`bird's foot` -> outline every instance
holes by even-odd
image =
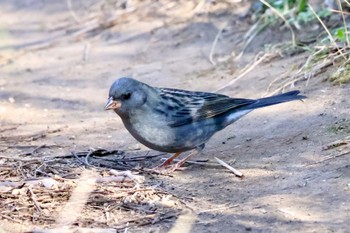
[[[178,152],[176,153],[167,159],[160,165],[157,167],[162,168],[164,168],[170,165],[171,165],[171,164],[175,158],[176,159],[181,153],[182,152]]]
[[[178,170],[185,170],[186,168],[187,167],[183,167],[177,163],[176,164],[168,165],[163,166],[165,165],[163,165],[164,163],[152,169],[154,171],[157,173],[164,174],[169,174],[174,172]]]
[[[168,174],[173,172],[177,170],[182,170],[187,169],[181,166],[191,157],[199,153],[202,149],[202,147],[200,148],[198,148],[193,151],[188,155],[175,164],[174,165],[170,165],[174,159],[178,157],[181,153],[182,152],[178,152],[176,153],[165,161],[160,165],[155,168],[156,170],[161,172],[165,172]]]

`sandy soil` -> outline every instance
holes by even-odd
[[[116,114],[103,111],[109,87],[116,78],[127,75],[152,85],[195,90],[212,91],[230,81],[244,65],[263,49],[264,44],[281,42],[282,38],[288,38],[288,32],[271,31],[258,36],[239,62],[234,62],[230,57],[232,52],[237,54],[240,50],[236,43],[249,28],[248,24],[223,7],[201,8],[198,14],[193,14],[193,2],[185,1],[179,6],[168,4],[168,8],[148,5],[146,10],[139,10],[120,16],[116,25],[106,30],[89,32],[83,36],[61,39],[47,48],[35,50],[30,46],[16,50],[14,46],[56,36],[60,38],[63,28],[77,25],[67,9],[65,1],[4,1],[0,2],[1,58],[7,61],[2,63],[0,70],[0,146],[1,156],[16,156],[44,144],[48,146],[37,151],[32,157],[66,155],[73,151],[83,151],[89,148],[102,148],[144,152],[148,150],[129,135]],[[349,118],[349,85],[333,86],[323,80],[327,77],[326,73],[304,82],[297,83],[294,89],[299,89],[309,98],[304,102],[292,102],[255,111],[214,136],[207,145],[200,158],[215,163],[214,156],[232,164],[246,176],[241,180],[221,167],[190,165],[187,170],[175,172],[172,177],[162,176],[152,176],[150,182],[160,183],[165,190],[169,190],[186,203],[187,209],[192,208],[192,213],[150,225],[129,228],[128,232],[313,232],[350,232],[350,156],[346,155],[325,161],[320,161],[348,150],[347,145],[328,150],[321,149],[332,142],[345,138],[350,133]],[[267,94],[266,89],[274,79],[305,59],[307,55],[303,54],[292,57],[279,57],[257,67],[243,78],[219,92],[235,97],[258,98]],[[61,131],[36,140],[10,141],[2,139],[12,136],[28,135],[48,129],[61,128]],[[91,9],[88,1],[72,4],[80,20],[87,22],[87,17],[97,11]],[[229,18],[228,25],[216,47],[214,57],[218,64],[214,67],[208,60],[212,44],[218,31]],[[0,214],[0,225],[9,231],[21,231],[5,227],[13,221]],[[23,224],[27,227],[51,227],[33,222],[30,217]],[[6,159],[0,158],[1,166],[6,165]],[[7,181],[6,177],[0,176],[0,181]],[[161,162],[154,159],[154,166]],[[227,62],[217,62],[225,58]],[[278,38],[277,33],[285,34]],[[6,58],[13,57],[9,62]]]

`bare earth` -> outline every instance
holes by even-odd
[[[102,111],[111,83],[118,77],[129,75],[151,85],[205,91],[213,91],[232,80],[243,67],[251,61],[259,51],[264,51],[264,44],[281,42],[290,36],[288,31],[277,30],[259,35],[238,62],[232,60],[232,52],[238,54],[241,50],[237,42],[250,27],[247,23],[230,13],[224,6],[217,5],[207,10],[205,5],[195,13],[196,5],[190,1],[173,4],[148,3],[139,10],[141,3],[135,3],[136,10],[121,14],[113,27],[102,30],[95,30],[75,36],[67,28],[77,30],[89,27],[90,18],[102,13],[86,1],[72,4],[81,24],[76,23],[67,8],[66,1],[18,1],[2,0],[0,4],[0,153],[0,232],[18,232],[55,227],[55,216],[59,215],[61,206],[47,211],[39,193],[35,193],[41,209],[33,203],[33,198],[21,210],[21,196],[28,197],[29,193],[17,194],[3,186],[4,181],[21,181],[33,176],[33,171],[41,165],[35,164],[24,175],[19,172],[19,164],[47,156],[62,156],[92,148],[102,148],[108,150],[121,150],[128,154],[145,155],[148,150],[132,138],[124,128],[120,119],[115,113]],[[297,101],[257,110],[214,136],[201,156],[193,159],[207,159],[216,164],[215,157],[227,162],[245,174],[243,179],[236,177],[226,169],[218,165],[189,165],[186,170],[174,172],[173,177],[141,173],[146,179],[144,187],[159,187],[175,200],[164,209],[176,212],[174,216],[148,224],[136,224],[127,228],[131,232],[350,232],[350,155],[346,153],[350,148],[347,144],[324,151],[325,146],[335,141],[344,139],[350,132],[349,109],[350,85],[334,86],[324,81],[328,72],[307,80],[299,82],[294,86],[309,98],[305,102]],[[240,80],[218,92],[232,96],[246,98],[258,98],[264,95],[270,95],[279,85],[275,86],[267,93],[268,85],[282,74],[289,71],[308,57],[305,53],[291,57],[278,57],[259,65]],[[72,225],[93,229],[99,227],[100,232],[110,232],[117,223],[98,214],[99,208],[88,204],[80,216],[81,221]],[[76,172],[75,181],[86,167],[73,157],[67,165],[67,172]],[[208,59],[213,42],[225,21],[229,22],[214,50],[215,67]],[[136,213],[142,217],[146,212],[122,208],[118,212],[127,223]],[[17,45],[43,40],[51,42],[46,47],[41,43],[13,49]],[[147,165],[153,167],[160,164],[160,156]],[[101,175],[107,168],[88,168]],[[106,183],[111,190],[117,190],[118,184]],[[108,195],[110,204],[121,200]],[[39,146],[43,146],[29,155],[22,155]],[[9,159],[12,157],[28,159],[24,162]],[[39,132],[44,132],[42,137],[29,138]],[[38,179],[56,173],[38,174]],[[324,159],[345,153],[337,158]],[[54,190],[49,198],[56,198]],[[62,205],[69,199],[69,191]],[[277,39],[274,33],[284,35]],[[107,6],[110,1],[100,2]],[[33,186],[34,193],[40,191]],[[19,214],[27,211],[30,215]],[[60,129],[52,133],[46,131]],[[104,202],[100,207],[107,208]],[[96,189],[103,189],[102,184]],[[105,15],[112,14],[106,10]]]

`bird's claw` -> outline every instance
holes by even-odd
[[[180,166],[182,165],[177,164],[169,165],[165,165],[165,166],[162,164],[158,166],[153,169],[154,170],[157,172],[161,173],[162,174],[169,174],[174,172],[178,170],[184,170],[187,168],[185,167]]]

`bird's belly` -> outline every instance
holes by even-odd
[[[132,123],[128,121],[124,121],[124,125],[134,138],[146,146],[152,149],[159,151],[171,153],[187,151],[195,148],[203,144],[216,132],[212,130],[213,125],[209,121],[205,124],[201,123],[202,124],[194,123],[177,127],[170,127],[170,126],[154,122],[147,124],[145,120],[145,122]]]

